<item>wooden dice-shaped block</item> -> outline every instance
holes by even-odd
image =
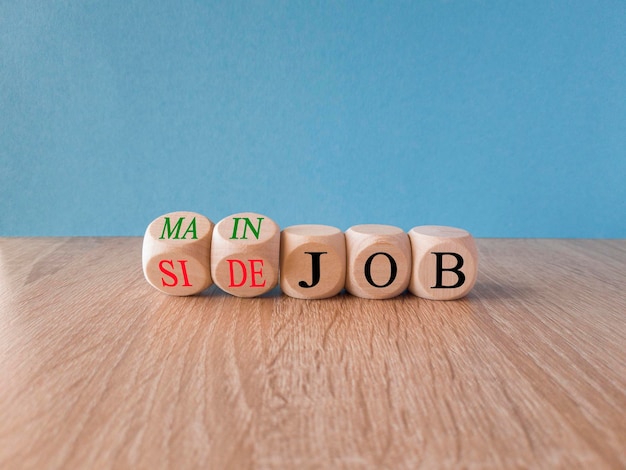
[[[280,285],[282,292],[289,296],[304,299],[319,299],[331,297],[339,293],[344,288],[346,271],[346,259],[345,236],[338,228],[324,225],[299,225],[286,228],[281,232],[280,253]]]
[[[435,300],[453,300],[465,296],[472,288],[476,282],[478,263],[478,254],[474,239],[468,231],[462,229],[442,226],[418,226],[408,232],[412,248],[413,262],[412,275],[409,287],[410,292],[420,297]]]
[[[351,227],[345,232],[347,255],[347,261],[346,290],[355,296],[372,299],[385,299],[397,296],[405,291],[409,283],[411,270],[411,249],[407,233],[397,227],[386,225],[365,224]]]
[[[181,296],[197,294],[211,285],[210,262],[211,239],[214,223],[207,218],[197,213],[180,211],[166,214],[152,221],[147,228],[144,237],[142,251],[142,262],[144,275],[147,281],[157,289],[167,294]]]
[[[246,212],[228,216],[217,223],[214,230],[211,253],[211,274],[216,285],[226,292],[239,297],[253,297],[261,295],[272,289],[278,284],[280,239],[280,229],[274,221],[260,214]]]

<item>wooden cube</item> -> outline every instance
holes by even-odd
[[[211,239],[214,223],[207,218],[197,213],[180,211],[166,214],[152,221],[147,228],[144,237],[142,251],[142,263],[144,275],[148,282],[158,290],[167,294],[181,296],[197,294],[211,285],[210,262]]]
[[[468,231],[462,229],[442,226],[418,226],[408,232],[411,243],[413,258],[412,276],[409,287],[410,292],[420,297],[435,300],[453,300],[465,296],[472,288],[476,282],[478,265],[478,254],[474,239]]]
[[[246,212],[232,215],[225,218],[216,224],[214,231],[211,252],[211,274],[216,285],[226,292],[239,297],[253,297],[261,295],[272,289],[278,284],[280,239],[280,228],[273,220],[257,213]]]
[[[339,228],[323,225],[297,225],[286,228],[281,232],[280,259],[280,285],[282,292],[289,296],[304,299],[319,299],[331,297],[339,293],[344,288],[346,271],[346,258],[345,237]]]
[[[397,296],[405,291],[409,283],[411,270],[411,250],[408,235],[400,228],[387,225],[366,224],[351,227],[345,233],[346,240],[347,260],[346,290],[355,296],[372,299],[385,299]]]

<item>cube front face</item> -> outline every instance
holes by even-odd
[[[346,231],[347,264],[346,289],[349,293],[362,298],[383,299],[391,298],[402,294],[407,288],[410,280],[412,259],[410,244],[408,236],[402,229],[391,225],[356,225]]]
[[[216,285],[229,294],[241,297],[253,297],[261,295],[272,289],[278,284],[280,229],[274,221],[260,214],[248,212],[231,215],[223,219],[214,227],[211,251],[211,275]]]
[[[478,254],[474,239],[467,231],[458,228],[439,226],[419,226],[408,231],[411,242],[413,257],[413,263],[412,274],[409,289],[414,295],[431,300],[453,300],[461,298],[468,294],[476,282],[478,265]]]
[[[304,299],[319,299],[331,297],[341,292],[345,284],[346,262],[345,236],[338,228],[322,225],[299,225],[286,228],[281,232],[280,255],[280,284],[282,292],[292,297]]]
[[[212,235],[214,223],[204,216],[193,212],[180,211],[169,213],[157,218],[149,224],[144,236],[142,251],[142,265],[145,278],[154,287],[160,291],[170,295],[182,296],[193,295],[202,291],[212,284],[212,279],[210,271],[210,255]]]

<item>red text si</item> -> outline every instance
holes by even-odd
[[[171,279],[170,282],[166,282],[166,278],[162,277],[162,285],[165,287],[174,287],[178,285],[178,277],[174,271],[175,269],[175,262],[179,263],[182,273],[184,283],[181,285],[184,287],[191,287],[188,276],[186,266],[187,260],[161,260],[159,264],[159,268],[161,272]],[[171,270],[166,269],[166,265],[169,265]]]

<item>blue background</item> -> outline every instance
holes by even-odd
[[[12,1],[0,3],[0,235],[141,235],[152,218],[173,210],[196,210],[215,221],[241,210],[262,212],[283,226],[301,223],[325,223],[345,229],[356,223],[390,223],[407,229],[420,224],[458,225],[481,237],[626,237],[626,4],[622,1],[487,2],[489,1],[405,2],[292,2]]]

